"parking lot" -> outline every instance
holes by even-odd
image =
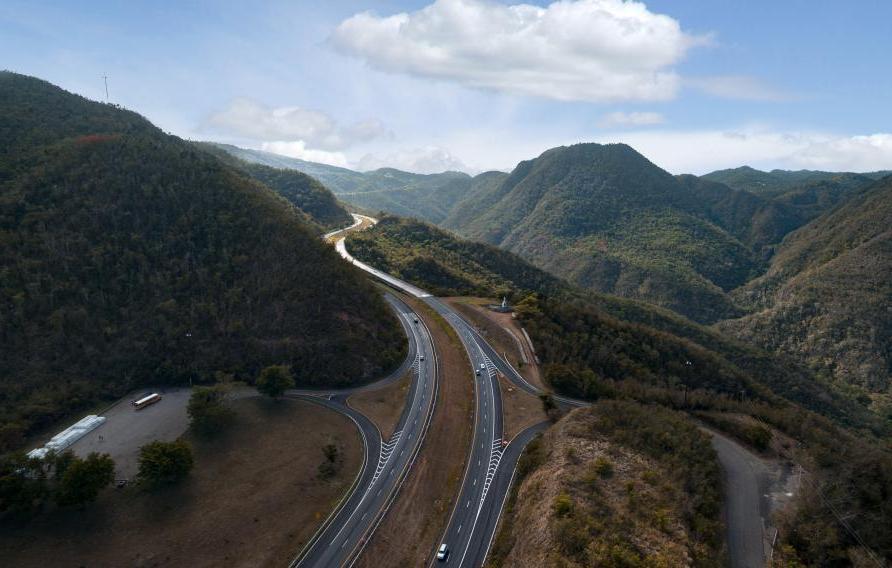
[[[106,420],[103,424],[73,444],[71,448],[78,456],[85,456],[91,452],[108,453],[116,462],[116,479],[132,479],[138,471],[137,461],[140,447],[147,443],[155,440],[172,441],[184,433],[189,425],[186,410],[191,390],[184,388],[157,390],[143,389],[130,394],[102,413]],[[159,392],[163,398],[156,403],[137,411],[129,402],[148,392]]]

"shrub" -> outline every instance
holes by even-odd
[[[145,445],[140,450],[138,476],[140,480],[152,485],[168,484],[176,482],[186,477],[194,466],[194,461],[190,445],[182,440],[171,442],[155,441]]]

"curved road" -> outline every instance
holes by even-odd
[[[446,304],[422,289],[389,275],[353,258],[345,248],[344,238],[335,241],[336,250],[348,261],[391,286],[425,302],[448,322],[454,328],[464,347],[474,370],[476,410],[472,446],[460,492],[442,540],[449,546],[450,554],[444,564],[452,566],[482,566],[489,549],[517,462],[523,449],[532,437],[546,427],[545,423],[535,425],[520,433],[511,444],[503,439],[501,398],[496,373],[501,372],[525,391],[535,394],[541,392],[531,385],[492,348],[468,322]],[[354,214],[357,227],[364,218],[374,223],[374,219]],[[436,554],[432,550],[432,564]]]
[[[394,308],[409,338],[409,352],[406,363],[394,373],[381,381],[359,389],[326,391],[290,391],[288,396],[296,396],[328,407],[345,414],[355,422],[363,438],[366,452],[363,466],[352,489],[292,563],[292,567],[323,567],[352,565],[377,527],[397,493],[420,449],[432,417],[437,393],[436,358],[430,334],[412,310],[404,303],[388,294],[387,299]],[[362,414],[345,405],[346,397],[358,390],[379,388],[400,378],[409,364],[415,372],[415,379],[412,383],[403,412],[390,440],[383,441],[377,427]]]
[[[336,249],[343,258],[393,287],[422,300],[443,316],[456,331],[468,355],[475,372],[480,369],[480,375],[475,375],[476,412],[473,444],[461,489],[442,540],[449,546],[450,555],[443,564],[461,567],[477,567],[483,565],[493,539],[507,494],[512,483],[520,454],[532,438],[547,427],[547,423],[536,424],[517,434],[510,444],[502,438],[501,398],[495,373],[500,372],[519,388],[532,395],[540,395],[543,391],[529,383],[480,336],[474,327],[447,305],[423,290],[376,269],[352,257],[346,249],[343,236],[335,241]],[[762,518],[759,510],[760,496],[752,491],[752,486],[762,487],[761,479],[755,483],[749,452],[741,447],[729,448],[715,443],[727,483],[729,547],[732,565],[744,567],[761,565],[756,559],[762,556]],[[566,408],[588,406],[590,402],[554,395],[555,402]],[[374,224],[373,218],[353,214],[357,227],[364,219]],[[746,495],[735,495],[731,487],[747,486]],[[432,551],[431,565],[435,564],[435,551]]]

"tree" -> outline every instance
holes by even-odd
[[[28,514],[41,505],[49,493],[45,476],[37,460],[29,459],[21,452],[8,455],[0,458],[0,513],[8,511],[15,514]]]
[[[275,365],[264,368],[260,374],[256,384],[258,391],[273,398],[279,398],[287,389],[295,387],[295,383],[289,367],[284,365]]]
[[[214,433],[220,430],[233,420],[234,412],[225,404],[226,388],[218,385],[213,387],[195,387],[190,398],[187,408],[187,413],[190,418],[190,424],[192,428],[201,433],[206,434]]]
[[[115,463],[108,454],[100,454],[93,452],[88,455],[86,459],[76,457],[67,459],[67,464],[58,484],[55,497],[58,504],[64,506],[81,506],[96,499],[100,490],[112,483],[114,477]]]
[[[186,477],[193,467],[194,463],[191,447],[188,443],[182,440],[171,442],[155,441],[145,445],[140,450],[138,476],[140,480],[153,485],[167,484],[176,482]]]

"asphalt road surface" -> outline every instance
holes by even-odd
[[[484,565],[522,451],[533,437],[547,427],[547,422],[534,425],[519,433],[509,445],[502,437],[501,401],[496,372],[500,372],[519,388],[533,395],[542,394],[541,390],[529,383],[485,341],[470,324],[448,306],[422,289],[373,268],[353,258],[346,249],[343,238],[335,243],[337,251],[348,261],[393,287],[423,300],[447,320],[456,331],[467,353],[475,371],[480,370],[480,375],[475,375],[476,406],[473,445],[460,492],[442,540],[449,548],[450,554],[443,564],[460,567],[476,567]],[[766,506],[762,497],[768,485],[767,474],[762,463],[751,453],[725,438],[713,437],[713,443],[725,473],[729,554],[732,568],[764,567],[763,538],[763,515]],[[585,401],[554,395],[555,402],[567,409],[590,405]],[[431,556],[431,565],[435,564],[437,542]],[[363,216],[353,215],[358,226]]]
[[[414,377],[403,412],[391,438],[384,441],[375,425],[361,414],[349,408],[344,403],[348,395],[356,391],[331,391],[327,392],[291,391],[289,395],[303,398],[342,412],[354,420],[363,436],[366,453],[364,464],[352,491],[323,525],[297,558],[292,562],[292,566],[313,567],[350,566],[357,558],[375,530],[395,497],[421,447],[434,410],[437,392],[436,357],[429,332],[409,307],[391,296],[387,298],[395,308],[409,338],[409,352],[407,360],[415,372]],[[401,377],[403,368],[382,381],[364,388],[377,388]]]
[[[763,517],[767,517],[768,511],[767,495],[771,484],[771,473],[767,466],[753,454],[735,442],[713,432],[712,443],[722,467],[725,485],[725,506],[730,564],[732,568],[761,568],[765,565],[764,526]]]

